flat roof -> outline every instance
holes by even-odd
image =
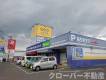
[[[56,37],[50,39],[50,46],[48,47],[44,47],[42,46],[42,42],[37,44],[32,45],[28,47],[27,46],[27,51],[34,51],[32,50],[36,51],[35,50],[37,51],[43,49],[48,49],[61,46],[70,45],[75,45],[89,47],[93,47],[97,48],[106,49],[106,41],[103,40],[90,37],[81,35],[82,34],[78,34],[69,32],[64,34],[63,34]],[[40,47],[39,45],[40,43]]]

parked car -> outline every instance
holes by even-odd
[[[22,57],[18,57],[16,61],[17,66],[18,65],[21,65],[21,61],[24,59]]]
[[[19,65],[21,64],[21,59],[20,59],[16,61],[16,64]]]
[[[57,69],[57,62],[56,57],[52,56],[48,57],[43,56],[40,56],[36,57],[36,58],[32,64],[31,64],[30,68],[33,70],[39,71],[41,69],[45,69],[50,68]]]
[[[38,56],[33,56],[29,59],[31,60],[26,61],[25,67],[26,66],[27,68],[31,68],[30,67],[33,62],[35,62],[35,60],[36,60]]]
[[[23,60],[21,60],[21,64],[23,67],[27,66],[27,62],[28,62],[34,57],[36,56],[24,56]]]

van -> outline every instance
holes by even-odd
[[[26,61],[25,67],[30,68],[30,67],[33,62],[37,62],[35,61],[41,56],[37,57],[39,56],[34,56],[29,59],[31,60]]]
[[[25,67],[27,62],[30,61],[31,58],[35,56],[25,56],[24,56],[22,61],[21,59],[21,64],[24,68]]]
[[[56,57],[52,56],[48,57],[44,56],[40,56],[36,57],[35,61],[31,64],[30,68],[33,70],[40,71],[38,70],[50,68],[57,69],[57,62]]]

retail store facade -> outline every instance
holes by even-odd
[[[7,55],[5,51],[6,46],[5,45],[5,41],[4,37],[0,35],[0,59],[1,57],[6,58],[7,56]]]
[[[26,54],[29,54],[27,55],[34,53],[32,54],[38,55],[55,56],[56,56],[57,60],[57,62],[58,64],[67,65],[73,68],[81,67],[102,66],[106,65],[106,41],[94,38],[89,37],[74,33],[69,32],[64,34],[63,34],[46,41],[33,45],[30,46],[26,48]]]

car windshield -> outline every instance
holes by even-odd
[[[34,62],[34,57],[33,57],[29,60],[32,62]]]
[[[41,60],[41,57],[33,57],[32,61],[35,62],[39,62],[37,61]]]
[[[27,57],[27,60],[30,61],[31,59],[31,57]]]

